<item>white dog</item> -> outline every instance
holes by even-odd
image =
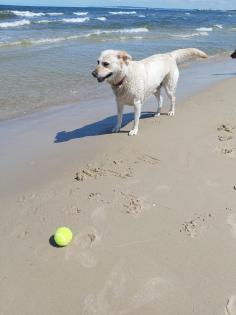
[[[122,124],[123,109],[125,105],[129,105],[134,106],[134,124],[133,128],[129,133],[129,135],[137,135],[138,131],[140,114],[142,105],[149,96],[154,95],[157,99],[158,105],[156,115],[160,115],[162,104],[161,87],[163,86],[171,102],[171,106],[168,115],[173,117],[175,113],[175,93],[179,75],[177,64],[178,63],[194,56],[203,58],[207,58],[207,55],[202,51],[194,48],[176,50],[170,53],[154,55],[139,61],[132,61],[132,58],[126,51],[106,50],[102,52],[98,60],[98,64],[92,75],[97,78],[98,82],[103,82],[105,79],[111,86],[116,97],[118,117],[117,118],[117,123],[112,132],[119,132]]]

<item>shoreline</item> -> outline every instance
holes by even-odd
[[[21,174],[13,174],[18,185],[24,186],[26,178],[33,171],[31,191],[13,193],[14,183],[11,189],[13,194],[1,199],[1,221],[3,225],[0,232],[2,255],[0,265],[2,272],[2,297],[4,301],[1,312],[5,315],[28,314],[57,314],[62,313],[94,315],[148,314],[153,315],[157,313],[169,315],[177,314],[188,315],[194,311],[195,315],[209,314],[222,315],[227,308],[235,313],[235,255],[229,255],[235,252],[236,238],[235,229],[236,225],[235,158],[236,136],[235,77],[215,84],[181,102],[173,119],[164,115],[152,119],[148,113],[140,121],[140,133],[135,137],[125,136],[130,124],[125,126],[120,134],[103,133],[81,138],[70,136],[70,140],[56,144],[46,160],[39,155],[35,165],[21,164]],[[71,244],[64,248],[54,248],[49,241],[55,229],[62,224],[71,227],[75,235]],[[26,154],[28,126],[19,135],[20,139],[8,138],[14,144],[19,139],[19,159]],[[45,128],[46,122],[42,119],[41,126],[43,142],[39,144],[39,151],[52,143]],[[70,118],[69,125],[76,124],[76,118],[69,115],[61,117],[61,122]],[[102,123],[103,127],[110,130],[111,119]],[[58,129],[58,118],[49,132]],[[49,178],[52,167],[58,176]],[[44,183],[39,186],[39,176],[44,177]],[[33,137],[32,144],[39,139]],[[98,109],[97,114],[104,118]],[[6,158],[11,159],[7,151]]]
[[[86,102],[78,106],[72,105],[52,108],[29,116],[7,121],[0,123],[0,133],[5,136],[0,138],[0,144],[2,152],[0,159],[0,171],[5,181],[0,183],[0,194],[3,199],[6,194],[10,196],[15,193],[26,191],[31,188],[57,179],[60,172],[68,172],[67,162],[70,166],[69,169],[75,168],[79,165],[84,165],[88,160],[87,156],[94,155],[106,149],[106,142],[103,137],[99,137],[95,144],[94,139],[98,135],[109,134],[116,120],[116,110],[115,101],[111,89],[107,86],[101,88],[107,89],[108,100],[100,100],[95,103],[94,100]],[[230,59],[226,61],[220,60],[212,63],[207,61],[197,62],[181,71],[179,86],[177,89],[177,115],[182,103],[190,97],[196,95],[203,90],[208,88],[224,78],[225,79],[234,75],[228,71],[234,63]],[[152,98],[143,105],[143,112],[150,116],[155,111],[156,105],[155,100]],[[124,125],[133,120],[133,109],[128,106],[125,109]],[[163,112],[167,110],[166,106],[168,103],[164,100]],[[76,156],[80,158],[70,158]]]
[[[100,99],[96,102],[92,100],[79,105],[70,105],[51,108],[28,116],[10,120],[0,123],[0,133],[5,136],[0,138],[0,145],[3,153],[0,158],[0,169],[4,182],[0,183],[0,194],[4,196],[5,193],[9,192],[9,187],[15,192],[23,189],[27,191],[27,188],[44,182],[44,178],[50,176],[51,180],[56,179],[58,175],[58,169],[65,171],[66,167],[65,162],[57,155],[63,155],[66,149],[67,160],[76,167],[76,163],[83,163],[87,161],[87,155],[94,151],[95,152],[101,151],[101,146],[105,150],[105,143],[102,138],[94,143],[93,139],[98,134],[104,134],[109,133],[116,120],[116,111],[115,100],[111,90],[108,85],[100,87],[106,91],[107,100]],[[234,76],[234,74],[231,70],[234,63],[232,59],[224,60],[221,59],[213,62],[209,61],[194,62],[190,67],[181,69],[180,81],[177,90],[177,115],[182,102],[184,102],[188,97],[193,96],[221,80]],[[152,113],[156,108],[156,102],[153,97],[143,105],[143,112]],[[124,123],[126,124],[133,119],[133,109],[126,105]],[[164,99],[164,112],[168,103]],[[75,156],[79,153],[79,160],[70,157]],[[21,185],[17,184],[24,179]]]
[[[23,120],[28,120],[38,118],[43,115],[60,112],[62,110],[67,109],[69,110],[75,106],[82,109],[88,104],[94,103],[98,100],[100,102],[104,102],[108,103],[110,100],[114,103],[113,99],[114,97],[108,84],[104,83],[103,85],[99,86],[100,92],[87,100],[83,98],[81,101],[70,103],[45,106],[27,111],[26,113],[19,113],[15,116],[0,120],[0,127],[5,124],[13,122],[17,122]],[[221,55],[217,55],[211,56],[206,60],[195,60],[191,62],[187,62],[184,64],[179,66],[181,74],[180,77],[180,85],[183,77],[183,81],[187,77],[194,74],[195,69],[199,77],[202,72],[206,77],[206,69],[204,69],[205,65],[210,70],[215,67],[218,68],[218,71],[223,71],[224,68],[230,70],[234,62],[230,59],[229,54],[224,53]],[[203,82],[197,88],[188,82],[189,87],[182,86],[177,88],[177,97],[182,100],[189,95],[194,94],[215,82],[221,80],[216,78],[211,78],[207,77],[209,78],[204,78]],[[226,73],[226,77],[230,77],[235,75],[235,73],[230,73]],[[103,95],[107,95],[105,99]],[[188,88],[191,90],[188,92]]]

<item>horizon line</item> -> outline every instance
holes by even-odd
[[[170,8],[166,7],[153,7],[133,6],[97,6],[93,5],[89,6],[69,6],[71,5],[66,6],[62,6],[38,5],[31,5],[21,4],[23,5],[15,4],[1,4],[0,2],[0,6],[4,6],[11,7],[9,6],[24,7],[39,7],[58,8],[109,8],[118,8],[143,9],[153,9],[176,10],[174,9],[183,10],[200,10],[219,11],[236,11],[236,7],[235,9],[221,9],[203,8],[182,8],[174,7]]]

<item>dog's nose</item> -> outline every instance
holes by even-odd
[[[97,73],[95,69],[92,73],[92,76],[96,78],[97,77]]]

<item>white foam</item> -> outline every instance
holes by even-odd
[[[219,24],[216,24],[213,26],[219,29],[223,29],[223,26]]]
[[[44,14],[46,13],[38,12],[39,13],[28,11],[21,11],[13,10],[11,11],[14,15],[24,17],[38,17],[46,15]]]
[[[113,15],[127,15],[136,14],[136,11],[110,11],[109,13]]]
[[[206,32],[196,32],[198,33],[184,34],[175,34],[171,36],[184,39],[187,39],[200,36],[206,36],[210,35]]]
[[[19,41],[15,42],[0,42],[0,47],[5,47],[12,46],[21,45],[21,42]]]
[[[68,18],[62,19],[63,22],[70,23],[81,23],[91,20],[87,17],[83,18]]]
[[[138,28],[136,29],[129,29],[109,30],[98,30],[90,33],[77,35],[72,35],[63,37],[45,38],[35,39],[31,39],[13,42],[0,42],[0,47],[6,47],[20,45],[34,45],[47,44],[56,43],[69,40],[76,40],[82,38],[88,38],[92,36],[99,36],[103,34],[115,33],[122,34],[131,33],[146,32],[149,30],[145,28]],[[131,36],[133,37],[128,36],[126,37],[121,35],[119,39],[123,40],[128,39],[142,39],[142,36]],[[113,40],[114,39],[107,39],[109,40]]]
[[[0,23],[0,28],[7,28],[18,27],[26,25],[29,25],[30,23],[30,21],[25,19],[22,20],[13,22],[10,22]]]
[[[111,33],[140,33],[148,32],[150,31],[146,28],[133,28],[131,29],[125,29],[109,30],[98,30],[92,33],[89,34],[93,35],[109,34]]]
[[[102,21],[106,21],[108,19],[105,17],[98,17],[94,19],[96,19]]]
[[[199,34],[203,36],[208,36],[209,35],[208,32],[200,32]]]
[[[138,17],[143,18],[147,17],[144,15],[138,15]]]
[[[103,31],[99,32],[93,32],[85,34],[78,35],[74,35],[63,37],[47,38],[35,39],[31,39],[19,41],[11,42],[0,42],[0,47],[20,46],[29,45],[37,45],[50,44],[57,43],[69,40],[76,40],[82,38],[88,38],[91,36],[96,35],[100,35],[104,33]],[[144,37],[140,36],[120,36],[119,39],[122,40],[128,40],[133,39],[140,40]],[[103,39],[104,41],[111,40],[115,40],[113,39]]]
[[[185,15],[191,15],[191,13],[187,12],[186,11]]]
[[[64,15],[64,13],[57,12],[53,12],[51,13],[47,13],[47,15],[52,16],[57,16]]]
[[[195,29],[200,32],[209,32],[213,30],[213,28],[212,27],[208,28],[206,27],[203,27]]]
[[[120,36],[120,40],[128,40],[133,39],[140,40],[144,38],[141,36]]]
[[[88,12],[74,12],[72,13],[78,16],[84,16],[88,14]]]
[[[37,21],[36,23],[43,24],[51,23],[54,21],[46,20],[39,20],[41,21]]]
[[[65,37],[58,37],[56,38],[47,38],[36,40],[29,40],[28,43],[31,44],[43,44],[54,43],[67,40],[67,38]]]
[[[19,41],[11,42],[0,42],[0,47],[5,47],[21,45],[35,45],[46,44],[55,43],[68,40],[71,39],[76,39],[82,36],[67,36],[69,37],[65,37],[47,38],[42,38],[37,40],[31,39]]]

